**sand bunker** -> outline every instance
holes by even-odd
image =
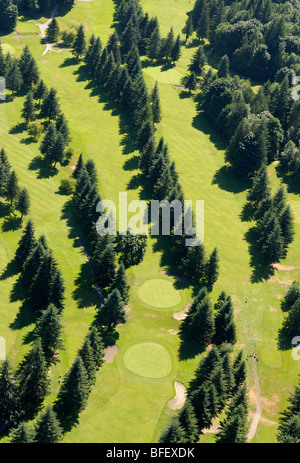
[[[187,316],[187,314],[190,308],[192,303],[190,301],[182,311],[176,312],[173,315],[173,317],[177,320],[184,320]]]
[[[185,385],[181,382],[175,381],[174,385],[176,393],[175,397],[174,397],[168,401],[168,405],[172,410],[176,410],[181,409],[184,405],[186,400],[187,392]]]
[[[116,345],[112,345],[114,346],[109,346],[107,347],[103,350],[104,354],[103,360],[107,363],[111,364],[112,363],[113,363],[115,357],[118,352],[118,346]]]

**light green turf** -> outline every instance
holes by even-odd
[[[1,44],[3,52],[6,54],[6,53],[10,53],[12,56],[15,52],[15,49],[10,45],[6,43],[3,43]]]
[[[238,179],[221,169],[224,164],[224,144],[202,115],[197,114],[195,102],[172,85],[178,85],[179,77],[177,73],[184,75],[195,48],[185,48],[176,68],[170,71],[157,67],[145,69],[145,76],[150,88],[158,79],[164,120],[157,126],[157,137],[164,135],[169,145],[171,158],[175,160],[186,199],[205,199],[205,245],[209,251],[216,245],[220,250],[221,264],[220,276],[212,295],[214,303],[220,290],[225,290],[233,297],[238,333],[238,347],[243,347],[246,353],[256,351],[263,359],[257,363],[262,399],[262,419],[255,438],[256,442],[274,442],[278,412],[286,405],[286,399],[298,376],[299,364],[292,359],[290,351],[278,352],[276,347],[277,331],[281,324],[283,315],[280,309],[280,301],[289,284],[300,277],[299,269],[278,272],[269,280],[253,284],[250,279],[251,273],[247,243],[243,238],[250,225],[241,221],[240,216],[246,196]],[[128,322],[119,328],[120,337],[118,341],[119,353],[112,364],[105,364],[97,373],[97,382],[90,395],[87,408],[81,413],[79,425],[65,435],[64,442],[155,442],[174,413],[167,406],[167,402],[174,394],[174,379],[189,385],[200,357],[179,361],[177,357],[180,341],[176,334],[181,324],[173,318],[173,310],[157,311],[140,301],[136,291],[147,279],[162,279],[160,263],[161,254],[151,248],[156,241],[149,238],[147,251],[144,262],[128,271],[131,288],[131,297],[128,309]],[[68,220],[75,218],[71,212],[63,213],[68,198],[58,194],[60,180],[70,175],[70,167],[61,168],[57,176],[41,179],[35,170],[27,169],[39,152],[37,144],[28,142],[26,133],[8,133],[19,122],[24,97],[18,97],[13,101],[0,104],[0,130],[1,144],[5,145],[10,160],[20,179],[21,184],[29,189],[32,202],[31,214],[38,234],[44,232],[62,271],[66,284],[66,307],[63,316],[65,350],[60,353],[61,362],[51,368],[52,389],[46,403],[54,402],[59,387],[58,376],[66,372],[73,360],[94,317],[97,298],[90,291],[91,277],[87,269],[86,284],[80,290],[80,300],[75,298],[76,280],[86,260],[73,240],[76,235],[84,236],[76,220],[74,233]],[[102,197],[118,201],[119,192],[129,187],[128,200],[139,199],[139,188],[133,189],[131,180],[137,172],[136,154],[129,145],[124,149],[124,128],[120,122],[120,114],[103,94],[95,94],[79,70],[80,66],[67,49],[41,57],[45,47],[37,36],[20,36],[12,34],[3,40],[14,47],[18,56],[26,42],[36,58],[43,78],[48,85],[54,85],[58,92],[62,109],[70,123],[74,154],[73,165],[80,152],[94,159],[101,180],[100,189]],[[35,327],[29,313],[18,318],[20,301],[10,301],[10,294],[17,277],[12,276],[0,282],[0,305],[1,335],[6,338],[9,358],[15,368],[30,346],[24,343],[24,336]],[[172,357],[172,369],[170,375],[155,381],[133,375],[123,365],[122,352],[142,339],[145,342],[155,342],[164,346]],[[58,19],[61,26],[67,28],[84,22],[89,35],[94,31],[105,42],[112,31],[114,4],[111,0],[97,0],[89,3],[78,2],[67,16]],[[175,32],[179,32],[185,21],[185,14],[193,5],[187,0],[142,0],[142,5],[150,14],[158,16],[164,35],[173,23]],[[289,193],[289,201],[297,220],[295,240],[283,264],[300,267],[300,214],[299,197]],[[0,265],[1,272],[12,258],[22,230],[5,232],[1,230]],[[254,383],[251,369],[249,365],[250,410],[255,411]],[[190,292],[180,285],[181,309],[191,298]],[[280,184],[273,164],[269,169],[273,188]],[[10,326],[16,318],[22,322],[18,326]],[[218,184],[214,179],[217,172]]]
[[[142,284],[138,289],[137,294],[140,300],[148,305],[152,306],[156,308],[169,308],[178,305],[181,301],[180,293],[174,287],[171,281],[167,281],[163,279],[149,279],[142,283]]]
[[[141,342],[129,347],[122,358],[126,368],[135,374],[147,378],[152,378],[154,379],[166,377],[170,374],[172,367],[171,357],[165,347],[160,344],[152,342]]]

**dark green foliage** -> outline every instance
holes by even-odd
[[[83,56],[86,50],[86,41],[84,29],[83,25],[80,25],[77,31],[76,37],[72,47],[72,52],[75,56],[77,58]]]
[[[17,62],[15,59],[11,59],[10,65],[7,72],[6,79],[6,87],[11,90],[14,95],[21,87],[23,83],[22,75]]]
[[[30,199],[28,191],[26,188],[24,188],[19,191],[16,202],[16,208],[21,214],[21,218],[23,218],[23,215],[27,215],[29,211],[30,207]]]
[[[55,412],[51,406],[48,406],[45,411],[42,412],[38,417],[35,426],[35,436],[34,441],[38,443],[55,443],[59,442],[62,438],[62,429],[59,421],[57,417]]]
[[[110,328],[117,326],[117,324],[121,323],[125,323],[126,317],[124,307],[124,303],[118,290],[119,289],[113,289],[108,295],[100,307],[98,315],[98,319],[100,324],[106,326]]]
[[[23,422],[21,422],[17,427],[12,430],[10,437],[10,443],[16,444],[33,443],[34,441],[34,433],[27,423]]]
[[[113,246],[111,242],[106,240],[107,235],[99,238],[92,253],[92,258],[94,273],[96,279],[103,288],[109,286],[113,280],[115,275],[115,251]]]
[[[38,320],[35,330],[35,335],[40,338],[42,347],[46,357],[47,361],[53,361],[54,357],[58,349],[63,349],[62,334],[62,325],[58,309],[51,303],[46,310],[43,311],[41,316]]]
[[[210,14],[209,7],[206,1],[207,0],[203,0],[202,3],[201,15],[199,21],[197,25],[196,32],[198,38],[209,38],[210,36]]]
[[[219,273],[219,254],[217,248],[215,248],[212,252],[205,265],[205,278],[207,287],[210,291],[212,289],[215,282],[217,281]]]
[[[210,400],[210,396],[207,385],[202,385],[190,395],[190,400],[192,405],[197,419],[199,434],[205,428],[209,428],[211,424],[212,416],[211,405]]]
[[[219,301],[218,306],[218,310],[215,316],[215,330],[214,341],[217,345],[221,345],[222,343],[227,342],[231,344],[235,344],[236,340],[236,329],[235,325],[233,309],[233,305],[230,296],[224,301]]]
[[[10,202],[11,206],[13,202],[17,197],[20,189],[19,186],[18,178],[16,173],[13,169],[9,175],[7,180],[6,189],[6,197]]]
[[[20,367],[18,374],[22,402],[25,410],[36,410],[41,404],[49,390],[50,381],[48,377],[47,364],[40,339],[33,344],[33,345],[29,353]]]
[[[39,73],[36,62],[31,53],[27,45],[24,48],[19,60],[19,66],[22,76],[23,82],[26,88],[30,88],[38,82],[39,78]]]
[[[114,289],[118,289],[119,292],[124,303],[127,304],[129,300],[129,291],[130,287],[127,282],[126,277],[125,269],[124,265],[122,261],[120,261],[120,264],[116,274],[112,283],[110,287],[110,292]]]
[[[93,352],[89,338],[90,337],[86,337],[83,344],[78,353],[80,356],[83,362],[87,375],[89,382],[91,386],[95,384],[96,380],[96,364]]]
[[[242,403],[232,411],[228,413],[224,421],[221,422],[221,430],[217,436],[217,443],[246,443],[247,439],[248,426],[247,419],[247,410]]]
[[[251,188],[248,193],[247,200],[256,208],[260,202],[265,198],[269,198],[271,194],[270,187],[270,183],[268,177],[266,166],[262,164],[262,166],[255,175],[253,179],[253,183]]]
[[[189,75],[185,77],[183,81],[185,88],[187,88],[190,92],[190,93],[196,89],[197,85],[197,77],[194,71],[192,71]]]
[[[229,74],[229,70],[230,64],[229,59],[227,55],[224,55],[220,61],[219,63],[218,70],[218,74],[217,74],[219,78],[227,78]]]
[[[28,256],[23,264],[22,277],[22,281],[25,287],[29,288],[38,270],[46,251],[42,243],[39,241],[29,252]],[[22,259],[26,257],[25,254],[21,256]]]
[[[68,145],[71,140],[70,135],[70,130],[68,124],[68,122],[65,117],[63,113],[59,113],[56,119],[56,123],[55,127],[58,132],[62,135],[64,141],[64,145]]]
[[[10,174],[11,167],[8,160],[8,159],[5,151],[3,147],[0,152],[0,196],[4,197],[6,193],[8,179]]]
[[[5,32],[8,33],[12,32],[15,28],[17,23],[18,15],[18,9],[14,2],[11,0],[2,0],[0,10],[0,30]]]
[[[18,421],[20,417],[21,413],[20,400],[20,395],[16,380],[13,373],[10,368],[8,361],[7,360],[3,362],[0,372],[0,422],[3,426],[3,424],[11,425]]]
[[[103,351],[104,345],[100,334],[98,330],[95,326],[92,326],[87,336],[89,340],[92,350],[95,363],[97,368],[99,368],[103,363],[103,358],[104,354]]]
[[[211,302],[207,295],[200,303],[198,307],[196,312],[192,313],[189,318],[190,332],[191,338],[203,345],[207,345],[210,344],[215,331],[214,320]]]
[[[300,297],[300,284],[298,281],[294,281],[290,287],[288,289],[285,295],[284,300],[285,303],[288,308],[291,308],[294,304]]]
[[[289,311],[287,316],[286,317],[283,321],[282,327],[280,331],[283,336],[291,342],[292,339],[297,336],[300,328],[300,299],[299,297]]]
[[[159,95],[158,82],[156,82],[151,94],[151,105],[153,120],[154,123],[159,123],[161,120],[162,115],[161,114],[161,108]]]
[[[198,426],[197,421],[191,400],[187,399],[183,407],[180,411],[178,417],[179,423],[185,434],[187,443],[197,443],[199,439],[198,432]]]
[[[194,72],[197,76],[202,76],[204,73],[204,66],[207,62],[203,47],[199,46],[197,50],[194,54],[191,62],[188,68],[190,72]]]
[[[62,385],[57,397],[56,408],[59,417],[68,417],[77,418],[79,414],[86,406],[90,388],[88,376],[81,357],[78,355],[63,381]]]
[[[153,136],[154,130],[152,122],[150,120],[146,120],[143,124],[140,130],[138,138],[138,147],[141,152],[145,151],[144,150],[147,146],[150,140]]]
[[[186,438],[185,433],[179,422],[178,418],[173,418],[172,422],[171,423],[163,432],[159,439],[159,443],[165,444],[168,443],[182,443],[186,442]]]
[[[47,91],[47,88],[43,80],[40,80],[34,90],[34,98],[38,100],[40,105],[42,99],[43,99]]]
[[[29,255],[33,250],[37,243],[35,238],[34,235],[34,229],[32,221],[31,222],[31,218],[27,223],[24,229],[21,239],[19,240],[17,249],[15,255],[15,259],[17,263],[21,266],[22,266]]]
[[[143,261],[147,246],[147,237],[144,235],[133,235],[129,233],[126,235],[118,235],[116,239],[116,252],[119,254],[119,258],[123,263],[126,269],[132,266],[137,265]]]
[[[176,63],[179,59],[181,55],[181,43],[180,36],[178,33],[178,36],[177,36],[170,54],[170,58],[173,63]]]
[[[192,35],[193,31],[193,22],[191,14],[190,16],[188,16],[186,23],[182,31],[185,34],[186,38],[186,42],[191,35]]]
[[[46,118],[48,118],[49,122],[57,117],[60,112],[56,89],[52,88],[50,90],[43,99],[41,107],[41,115]]]
[[[24,102],[23,108],[21,113],[27,124],[31,121],[35,119],[35,107],[34,103],[33,96],[32,92],[28,92],[28,93]]]
[[[240,349],[233,363],[234,379],[235,377],[236,390],[239,386],[243,385],[246,379],[246,364],[244,359],[243,358],[243,351],[241,350]]]
[[[52,43],[57,42],[59,37],[59,28],[58,23],[55,17],[54,17],[50,23],[48,27],[46,32],[46,36],[49,42]]]

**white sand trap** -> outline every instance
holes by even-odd
[[[181,409],[184,405],[186,400],[187,392],[185,385],[181,382],[175,381],[174,385],[176,393],[175,397],[174,397],[168,401],[168,405],[172,410],[176,410]]]
[[[192,304],[190,301],[182,311],[176,312],[173,315],[173,316],[176,320],[180,320],[180,321],[185,319],[190,308]]]
[[[110,364],[113,363],[115,357],[118,352],[118,346],[116,345],[112,345],[114,346],[109,346],[104,349],[103,348],[104,355],[103,359],[105,362]]]

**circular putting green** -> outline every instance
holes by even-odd
[[[15,50],[11,45],[4,43],[2,45],[2,49],[4,53],[5,54],[10,53],[11,55],[15,54]]]
[[[140,342],[128,348],[123,357],[123,362],[128,370],[137,375],[145,378],[156,379],[165,377],[169,375],[172,369],[172,361],[169,353],[163,345],[153,342]]]
[[[137,294],[140,300],[148,305],[152,306],[156,308],[168,308],[173,307],[177,305],[181,302],[181,297],[180,292],[176,290],[173,286],[172,282],[162,279],[151,279],[144,281],[137,291]]]

